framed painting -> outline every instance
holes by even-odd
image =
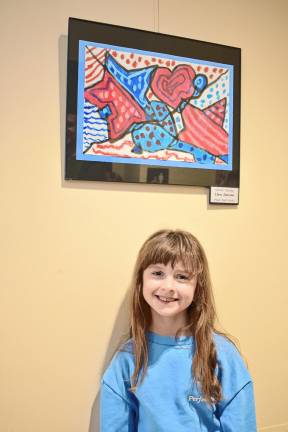
[[[218,44],[112,25],[70,18],[68,34],[68,56],[65,179],[88,180],[206,186],[239,187],[240,115],[240,77],[241,49]]]

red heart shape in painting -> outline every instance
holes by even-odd
[[[183,99],[186,99],[192,96],[194,91],[193,80],[195,76],[195,72],[191,66],[187,65],[178,65],[172,72],[170,69],[162,67],[157,68],[152,80],[151,87],[155,95],[162,101],[174,108],[178,108],[177,107]]]

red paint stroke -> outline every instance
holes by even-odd
[[[123,136],[133,123],[144,122],[146,117],[145,113],[142,109],[124,88],[122,88],[110,73],[106,69],[103,79],[90,89],[85,91],[85,99],[96,106],[101,109],[108,105],[111,111],[111,115],[108,116],[107,120],[108,124],[109,136],[112,140],[116,140]]]
[[[102,73],[104,72],[102,67],[100,67],[100,70],[99,70],[99,67],[96,67],[93,71],[86,75],[85,80],[86,82],[90,82],[98,78],[101,74]],[[98,72],[97,72],[98,70],[100,71]]]
[[[167,154],[169,157],[173,157],[174,156],[177,160],[182,161],[194,162],[192,160],[186,157],[179,157],[179,154],[178,154],[174,152],[172,153],[173,152],[168,152],[167,150]],[[180,153],[182,153],[181,151]]]
[[[109,156],[131,158],[136,158],[140,159],[141,158],[146,159],[167,160],[173,157],[178,161],[193,163],[195,162],[193,156],[190,158],[186,156],[184,157],[182,156],[182,152],[178,152],[164,151],[164,156],[160,156],[154,153],[145,156],[129,155],[121,154],[117,154],[117,150],[122,150],[127,145],[130,149],[134,145],[133,142],[127,140],[120,145],[121,146],[116,146],[112,144],[99,144],[95,143],[91,148],[94,154],[100,154],[105,156]]]
[[[98,155],[109,156],[115,156],[127,158],[131,158],[131,156],[127,155],[116,155],[112,153],[106,152],[99,150],[94,150],[92,147],[92,149],[94,153],[94,154]]]
[[[191,97],[194,91],[193,80],[195,76],[195,71],[191,66],[187,65],[179,65],[172,71],[165,67],[161,67],[157,68],[152,81],[151,86],[154,93],[159,99],[167,104],[172,107],[175,108],[180,104],[182,100]]]
[[[117,144],[117,146],[110,143],[108,144],[98,144],[96,143],[92,146],[97,145],[97,148],[103,149],[107,149],[120,150],[124,147],[128,145],[131,147],[131,144],[134,144],[128,141],[126,141],[120,145]]]
[[[86,57],[85,64],[85,71],[92,68],[95,64],[97,64],[103,66],[102,61],[103,60],[105,59],[105,52],[103,55],[91,57],[88,60]]]
[[[150,159],[163,160],[167,160],[167,157],[161,156],[163,157],[159,156],[155,155],[156,154],[152,154],[150,155],[149,155],[143,158],[144,159]]]
[[[88,62],[86,60],[85,67],[85,72],[87,72],[87,71],[95,66],[103,67],[104,66],[105,54],[104,56],[100,58],[100,57],[96,59],[96,58],[93,59]]]
[[[216,124],[202,111],[190,105],[187,105],[182,113],[183,122],[185,127],[183,131],[179,135],[179,139],[203,149],[216,156],[219,155],[226,155],[228,152],[228,134],[223,128]]]
[[[86,47],[86,61],[89,60],[94,59],[95,61],[95,57],[98,58],[103,54],[105,54],[106,49],[105,48],[103,49],[99,52],[97,54],[95,53],[96,49],[94,48]]]
[[[207,117],[208,117],[215,123],[221,127],[222,127],[224,122],[226,110],[226,98],[223,98],[212,105],[203,110],[203,111]]]
[[[85,85],[90,85],[88,84],[92,83],[97,80],[100,76],[100,75],[104,73],[104,67],[103,69],[102,58],[104,61],[105,55],[105,50],[102,50],[100,54],[99,53],[97,57],[96,54],[93,58],[91,55],[90,60],[88,65],[87,63],[87,59],[86,57],[85,72]]]

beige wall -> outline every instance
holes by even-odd
[[[116,339],[125,327],[126,309],[125,299],[136,252],[147,235],[161,227],[179,227],[190,230],[198,236],[206,249],[210,262],[219,314],[224,327],[239,338],[255,381],[258,421],[261,430],[284,432],[288,430],[287,307],[287,246],[288,236],[287,175],[288,31],[288,4],[286,0],[226,0],[201,2],[194,0],[160,0],[159,27],[161,32],[242,47],[241,205],[237,208],[208,207],[206,189],[188,187],[72,182],[63,181],[67,18],[71,16],[152,30],[156,29],[153,0],[68,1],[48,2],[11,0],[1,3],[1,192],[1,279],[0,322],[1,339],[0,432],[88,432],[97,431],[97,398],[99,378]],[[90,425],[91,406],[96,397],[94,408]]]

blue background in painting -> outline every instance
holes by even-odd
[[[102,162],[135,164],[159,166],[163,166],[205,169],[222,170],[232,171],[233,130],[233,84],[234,80],[233,65],[229,65],[225,64],[171,55],[156,52],[139,50],[135,49],[80,40],[79,45],[78,81],[77,116],[77,131],[76,154],[76,159],[81,160]],[[201,164],[196,162],[164,161],[154,159],[130,158],[111,156],[103,156],[83,154],[83,128],[84,106],[85,74],[85,45],[97,47],[105,48],[158,57],[158,58],[171,59],[178,61],[193,62],[206,65],[229,69],[229,126],[228,163],[224,165],[220,164]]]

